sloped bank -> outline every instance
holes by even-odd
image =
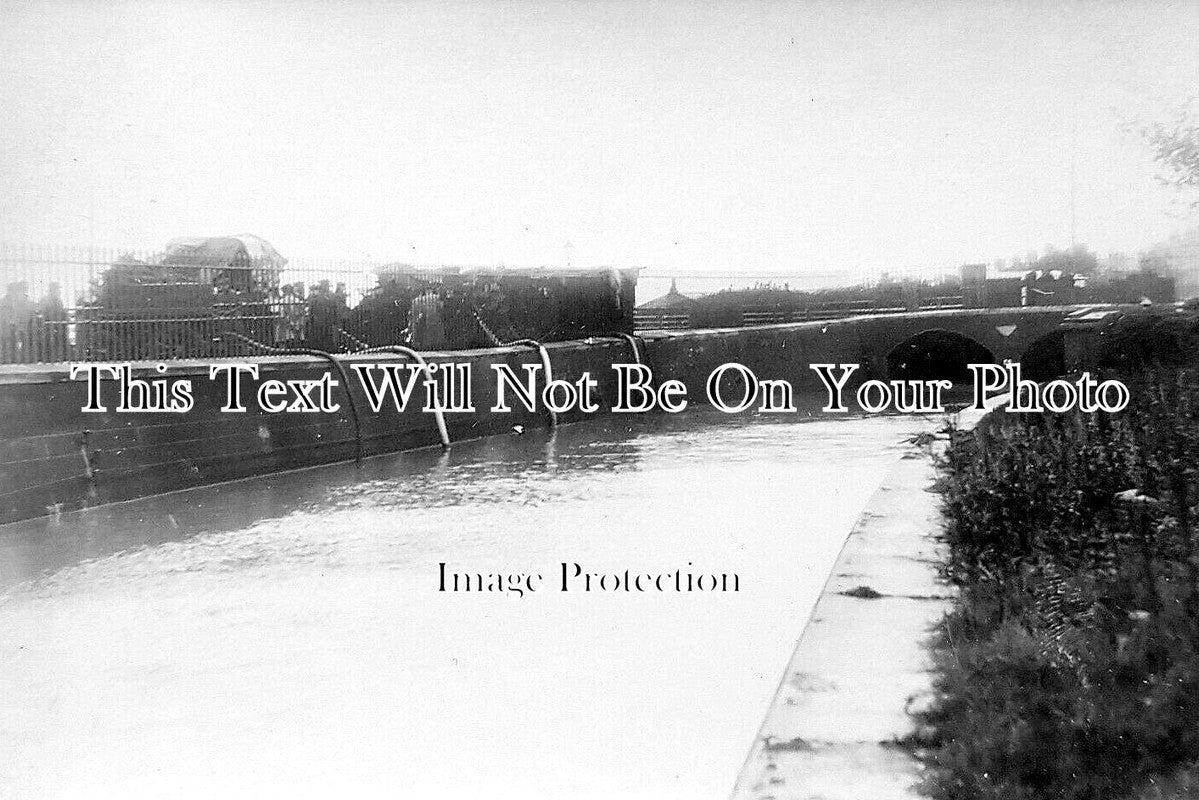
[[[1103,800],[1194,797],[1199,790],[1199,627],[1199,385],[1187,371],[1166,370],[1132,380],[1132,405],[1120,414],[1003,415],[975,435],[958,435],[946,454],[942,483],[947,520],[945,573],[961,590],[935,641],[937,699],[921,716],[929,730],[920,753],[930,772],[924,788],[936,800],[1032,798]]]
[[[901,466],[864,514],[803,637],[734,791],[738,799],[934,797],[938,800],[1117,800],[1161,800],[1199,795],[1199,541],[1199,315],[1172,310],[1121,318],[1096,341],[1093,364],[1129,382],[1133,404],[1117,414],[991,414],[973,425],[963,420],[946,449],[936,477],[943,517],[934,496],[916,490],[935,478],[929,466]],[[876,542],[896,541],[898,558],[871,572],[849,567]],[[936,600],[900,613],[904,594]],[[899,591],[866,582],[900,576]],[[904,566],[914,558],[924,565],[914,577]]]
[[[914,787],[925,777],[921,763],[897,743],[912,737],[916,724],[910,712],[931,698],[934,665],[925,643],[931,631],[950,608],[950,592],[939,574],[941,515],[933,488],[937,475],[929,451],[934,430],[945,421],[925,417],[928,430],[893,467],[867,505],[847,539],[790,659],[759,733],[735,782],[733,800],[885,800],[921,797]],[[980,415],[962,413],[956,424],[973,426]]]

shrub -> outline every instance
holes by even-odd
[[[1141,796],[1161,778],[1176,786],[1190,780],[1199,751],[1199,539],[1194,525],[1199,501],[1199,389],[1186,372],[1154,372],[1132,380],[1133,404],[1121,414],[997,415],[973,432],[954,431],[940,465],[947,551],[944,576],[960,587],[960,596],[935,645],[938,699],[923,716],[938,734],[936,744],[922,753],[932,768],[926,789],[934,798],[1062,798],[1076,800]]]

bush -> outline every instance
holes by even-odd
[[[923,754],[932,768],[926,789],[936,798],[1056,798],[1097,800],[1141,795],[1162,776],[1181,786],[1199,757],[1199,542],[1195,524],[1199,500],[1199,388],[1186,372],[1157,372],[1132,381],[1133,403],[1122,414],[996,415],[974,432],[954,432],[940,466],[948,552],[944,576],[961,588],[959,598],[935,646],[938,699],[923,716],[939,737]]]

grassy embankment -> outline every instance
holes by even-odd
[[[955,434],[941,462],[940,489],[947,521],[945,575],[961,592],[935,643],[939,698],[922,717],[926,725],[920,755],[932,769],[924,790],[939,800],[1089,799],[1199,797],[1199,373],[1199,321],[1191,314],[1140,317],[1106,333],[1102,362],[1131,386],[1133,403],[1121,414],[996,415],[1004,423]]]

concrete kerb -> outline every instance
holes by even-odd
[[[930,491],[935,475],[930,452],[916,446],[895,463],[868,503],[846,541],[799,640],[733,789],[733,800],[894,800],[917,798],[922,766],[904,749],[894,745],[914,732],[911,710],[932,698],[931,657],[924,643],[950,606],[953,592],[938,577],[940,516],[937,496]],[[956,422],[960,428],[973,428],[983,413],[962,413]]]

